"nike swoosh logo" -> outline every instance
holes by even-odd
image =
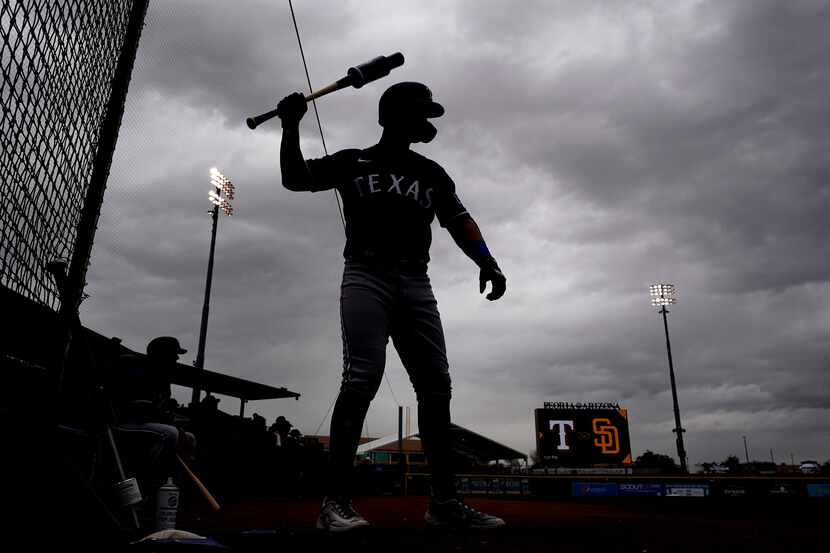
[[[359,158],[358,157],[357,162],[367,163],[371,163],[372,161],[373,160]]]

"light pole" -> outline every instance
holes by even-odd
[[[675,377],[667,322],[667,305],[676,303],[676,290],[674,284],[655,284],[650,286],[651,301],[652,305],[661,307],[660,312],[663,318],[667,349],[675,423],[675,428],[677,451],[680,462],[681,472],[688,473],[685,446],[684,448],[683,434],[684,430],[681,424]]]
[[[192,394],[191,405],[195,406],[200,401],[201,383],[204,367],[204,357],[212,280],[215,244],[219,210],[221,209],[226,216],[232,216],[233,208],[229,200],[234,199],[235,188],[232,182],[215,167],[210,169],[210,183],[216,188],[210,190],[208,196],[210,201],[214,206],[210,213],[212,217],[212,225],[209,257],[207,271],[205,291],[201,322],[199,341],[195,366],[197,371]]]

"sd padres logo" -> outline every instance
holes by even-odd
[[[613,425],[609,419],[605,418],[596,418],[592,420],[593,430],[595,434],[594,445],[601,448],[603,454],[616,454],[620,452],[619,434],[618,429]]]

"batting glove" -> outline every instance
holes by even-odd
[[[304,115],[307,111],[307,104],[304,95],[299,92],[295,92],[282,99],[277,105],[277,115],[282,121],[283,126],[297,126]]]
[[[492,291],[485,297],[492,302],[502,297],[506,290],[506,278],[493,257],[489,259],[481,265],[479,281],[480,279],[480,293],[484,293],[488,281],[492,283]]]

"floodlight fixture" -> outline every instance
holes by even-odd
[[[219,171],[216,167],[210,168],[210,182],[214,187],[218,189],[220,193],[229,199],[233,199],[235,194],[235,188],[231,180]]]
[[[676,294],[676,287],[672,284],[654,284],[649,286],[651,298],[651,304],[658,307],[673,304],[675,304],[677,300],[675,296]]]

